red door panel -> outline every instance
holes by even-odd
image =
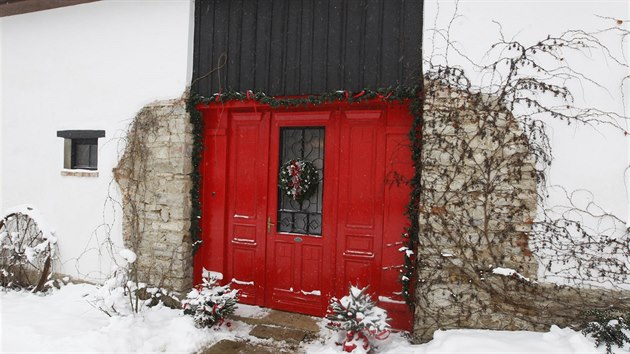
[[[295,260],[295,248],[292,242],[275,241],[273,244],[275,248],[274,253],[274,268],[269,270],[274,273],[274,282],[269,284],[277,289],[290,289],[295,282],[295,274],[296,270],[294,266]]]
[[[313,292],[319,291],[321,292],[322,285],[323,255],[323,247],[308,245],[302,245],[301,274],[301,292],[305,293],[309,293],[314,296]]]
[[[344,260],[337,265],[338,291],[342,294],[346,292],[349,284],[363,286],[370,285],[373,291],[379,287],[383,212],[383,194],[384,160],[383,155],[385,119],[384,112],[380,110],[368,110],[344,111],[341,123],[341,149],[339,154],[340,172],[338,200],[339,206],[337,240],[339,258]]]
[[[241,290],[241,301],[245,303],[262,305],[264,301],[263,291],[264,287],[264,270],[265,255],[264,251],[266,231],[267,172],[269,128],[269,114],[254,112],[232,112],[230,118],[229,169],[227,207],[227,236],[228,240],[226,272],[234,287]]]
[[[202,233],[201,235],[202,241],[194,259],[194,284],[200,284],[203,269],[224,273],[224,265],[225,245],[226,241],[225,230],[226,185],[227,175],[227,162],[228,158],[227,145],[228,138],[227,133],[228,111],[215,109],[206,106],[201,109],[205,127],[214,127],[204,131],[204,147],[200,170],[203,177],[200,192],[200,203],[203,211],[200,225]]]

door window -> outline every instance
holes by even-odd
[[[293,233],[316,236],[321,236],[322,232],[323,179],[324,157],[324,147],[325,129],[321,127],[292,127],[280,129],[280,162],[279,170],[288,162],[294,160],[300,160],[312,163],[319,176],[317,185],[312,194],[303,200],[297,201],[289,195],[282,193],[282,188],[278,187],[278,203],[277,232]]]

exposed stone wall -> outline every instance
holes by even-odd
[[[191,182],[190,174],[192,170],[191,151],[193,140],[192,129],[183,99],[174,101],[157,102],[144,107],[137,115],[128,132],[126,149],[118,165],[114,170],[115,178],[121,188],[123,203],[123,234],[126,247],[134,250],[139,256],[135,264],[139,280],[155,286],[166,287],[176,291],[186,291],[191,288],[193,265],[191,240],[189,235],[191,208],[190,192]]]
[[[564,325],[577,325],[581,320],[580,315],[583,310],[613,304],[620,305],[621,294],[610,291],[582,290],[535,283],[537,263],[529,248],[528,243],[537,206],[537,183],[534,161],[529,151],[528,140],[515,120],[506,109],[498,105],[489,98],[451,89],[434,82],[425,82],[426,95],[423,118],[422,187],[420,200],[418,260],[414,336],[416,343],[431,340],[435,329],[478,328],[513,330],[546,330],[551,324]],[[492,270],[497,267],[512,268],[522,275],[508,276],[493,274]]]

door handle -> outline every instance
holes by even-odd
[[[267,219],[267,233],[270,233],[271,232],[271,228],[275,225],[272,223],[271,224],[271,219],[269,216]]]

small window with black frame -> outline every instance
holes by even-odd
[[[105,130],[65,130],[63,131],[57,131],[57,136],[64,138],[64,169],[98,170],[98,139],[105,136]]]

